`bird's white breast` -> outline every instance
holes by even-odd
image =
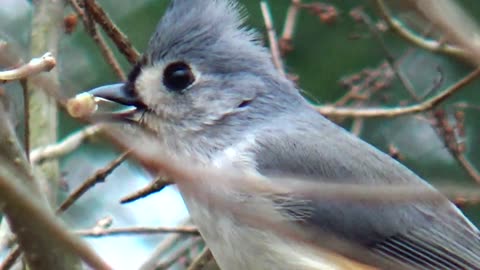
[[[350,267],[344,262],[340,263],[331,261],[332,256],[317,249],[313,249],[277,235],[273,230],[266,230],[266,228],[255,228],[246,224],[239,218],[235,216],[224,207],[216,205],[206,204],[188,196],[184,196],[185,201],[194,222],[198,227],[202,235],[222,270],[261,270],[265,269],[286,270],[296,269],[303,270],[363,269],[371,269],[367,268]],[[213,156],[212,163],[215,168],[228,170],[232,168],[239,169],[246,174],[253,173],[258,174],[255,168],[254,153],[255,136],[249,135],[241,142],[224,149]],[[262,209],[266,209],[265,216],[274,209],[273,204],[255,208],[250,201],[246,202],[234,201],[235,204],[250,203],[245,209],[255,209],[263,214]],[[216,191],[212,191],[213,196]]]

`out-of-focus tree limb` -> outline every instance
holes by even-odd
[[[204,269],[207,264],[211,261],[213,260],[213,256],[209,248],[205,246],[202,251],[194,260],[187,270],[200,270]]]
[[[412,31],[405,25],[399,20],[393,17],[388,8],[384,0],[375,0],[382,17],[389,26],[391,30],[398,34],[398,35],[414,45],[427,50],[431,51],[445,54],[460,58],[465,60],[467,56],[464,51],[460,48],[453,45],[443,43],[435,40],[427,39]]]
[[[26,122],[26,132],[28,135],[28,148],[34,149],[43,146],[52,144],[57,141],[58,119],[58,113],[57,102],[53,95],[49,95],[48,92],[54,94],[59,92],[58,72],[53,69],[51,72],[39,75],[52,82],[48,88],[42,84],[27,79],[26,89],[28,89],[26,99],[29,108],[25,112]],[[63,20],[64,2],[55,0],[38,0],[34,2],[34,12],[32,21],[31,44],[31,55],[40,55],[46,51],[51,52],[52,56],[57,59],[58,51],[58,45],[63,28]],[[47,161],[37,167],[47,181],[41,188],[48,196],[48,200],[55,205],[56,191],[57,186],[58,188],[59,174],[58,160]]]
[[[72,254],[77,253],[89,264],[94,265],[100,269],[108,269],[105,263],[99,260],[93,252],[83,243],[79,239],[72,236],[56,221],[47,201],[41,192],[30,167],[16,137],[11,124],[8,120],[2,105],[0,105],[0,205],[8,220],[28,263],[30,269],[80,269],[79,259]]]
[[[32,150],[30,154],[30,159],[33,164],[40,163],[44,161],[58,158],[72,152],[76,149],[87,139],[100,133],[103,127],[101,124],[94,125],[88,126],[83,129],[71,134],[65,138],[61,141],[50,145],[42,146],[38,148]]]
[[[46,145],[56,142],[57,136],[58,113],[56,100],[52,94],[58,93],[59,84],[57,71],[39,75],[43,80],[27,78],[21,82],[24,90],[25,148],[27,153],[24,168],[17,168],[13,167],[3,172],[13,172],[17,173],[28,172],[24,177],[3,175],[1,181],[11,181],[13,177],[21,181],[31,179],[32,185],[28,191],[30,197],[38,200],[38,206],[48,213],[53,214],[47,202],[54,204],[59,178],[59,170],[57,161],[46,162],[35,168],[35,174],[42,175],[38,179],[47,180],[38,185],[34,180],[33,173],[27,161],[30,147],[37,147]],[[21,216],[27,212],[19,205],[10,203],[10,208],[4,208],[11,229],[16,235],[21,249],[24,253],[30,269],[81,269],[81,262],[72,252],[64,249],[64,245],[60,245],[50,239],[62,234],[52,236],[30,228],[30,224],[35,224],[41,228],[37,223],[29,219],[29,215]],[[32,21],[30,52],[33,56],[40,55],[46,51],[50,52],[49,58],[55,59],[58,54],[58,45],[62,31],[64,2],[55,0],[36,0],[34,4],[34,11]],[[3,158],[7,161],[12,159],[15,163],[22,162],[19,152],[8,155],[5,151]],[[13,131],[8,136],[9,140],[13,142],[15,137]],[[48,81],[48,84],[37,83],[40,81]],[[3,121],[8,124],[8,120],[4,117]]]
[[[98,238],[102,237],[124,235],[122,236],[131,235],[142,235],[157,234],[176,233],[196,236],[200,234],[195,226],[189,226],[167,227],[142,227],[136,226],[138,227],[114,228],[97,228],[82,230],[77,230],[74,232],[78,235],[85,237],[93,237]]]
[[[42,57],[37,58],[33,58],[30,62],[17,68],[9,70],[4,71],[0,71],[0,81],[9,81],[23,79],[29,76],[34,75],[40,72],[48,71],[54,68],[56,64],[55,58],[49,53],[45,53]]]
[[[472,18],[453,0],[402,0],[402,4],[416,11],[419,15],[428,20],[437,31],[444,35],[441,41],[430,40],[424,38],[410,30],[398,20],[391,15],[386,4],[389,1],[379,0],[375,0],[382,16],[392,29],[403,38],[417,46],[428,50],[458,57],[467,62],[476,66],[480,65],[480,49],[479,28]]]
[[[480,48],[479,29],[476,23],[469,14],[467,14],[463,8],[458,5],[457,1],[449,0],[424,0],[420,1],[414,0],[407,0],[410,2],[415,4],[416,9],[436,27],[441,33],[445,35],[446,41],[456,45],[463,49],[470,62],[476,65],[480,65]]]

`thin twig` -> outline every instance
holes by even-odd
[[[81,17],[84,25],[87,31],[94,41],[98,46],[104,58],[107,62],[112,68],[115,73],[122,81],[126,81],[126,77],[119,63],[103,37],[98,31],[95,21],[91,18],[90,13],[86,14],[83,10],[78,4],[77,0],[69,0],[71,5],[79,16]]]
[[[289,9],[288,9],[286,18],[283,31],[282,38],[283,39],[288,40],[292,40],[298,16],[298,13],[300,9],[301,0],[292,0]]]
[[[159,259],[160,258],[161,258],[170,250],[182,240],[186,239],[186,235],[180,234],[169,234],[159,243],[151,255],[149,255],[147,260],[143,263],[139,269],[142,270],[150,270],[154,269]]]
[[[9,250],[11,251],[12,247],[15,245],[17,240],[15,236],[11,230],[7,219],[3,219],[1,224],[0,225],[0,254],[4,254]]]
[[[25,152],[27,160],[28,161],[30,162],[30,124],[29,126],[30,118],[30,111],[29,107],[30,101],[30,96],[28,93],[28,85],[26,80],[22,79],[20,82],[22,89],[23,101],[24,123],[25,123],[24,128],[24,144]]]
[[[480,49],[478,36],[480,31],[475,21],[467,14],[463,8],[458,5],[457,1],[449,0],[424,0],[420,1],[414,0],[405,0],[405,2],[409,2],[414,8],[443,34],[443,43],[449,42],[458,46],[465,52],[465,60],[477,67],[480,63]]]
[[[0,265],[0,270],[7,270],[11,268],[15,263],[19,257],[22,253],[22,252],[19,246],[17,245],[15,245],[10,251],[7,255],[4,260]]]
[[[187,270],[202,270],[213,258],[213,256],[210,250],[206,245],[203,250],[201,252],[194,260]]]
[[[431,117],[436,121],[431,121],[434,129],[438,135],[443,141],[446,148],[449,152],[456,160],[460,165],[470,176],[476,182],[480,185],[480,174],[477,170],[466,157],[464,151],[464,147],[458,143],[458,138],[453,126],[448,121],[444,111],[436,110],[435,112],[431,113]]]
[[[474,179],[476,183],[480,184],[480,174],[479,172],[471,163],[466,157],[464,153],[457,153],[456,156],[457,161],[458,161],[468,174]]]
[[[353,122],[350,129],[350,132],[354,134],[358,137],[360,137],[365,123],[365,119],[363,118],[358,117],[353,119]]]
[[[199,235],[198,229],[194,226],[180,226],[178,227],[140,227],[118,228],[109,228],[105,229],[96,227],[97,228],[82,230],[77,230],[74,232],[78,235],[86,237],[102,237],[124,235],[124,236],[133,235],[150,235],[155,234],[176,233],[190,235]]]
[[[203,239],[199,238],[196,238],[191,241],[187,244],[175,252],[169,257],[165,260],[161,262],[156,265],[155,270],[162,270],[167,269],[177,262],[179,259],[185,256],[190,252],[193,247],[201,243]]]
[[[94,136],[99,133],[103,129],[103,125],[99,124],[88,126],[81,130],[71,134],[65,138],[61,141],[55,144],[49,145],[35,149],[30,153],[31,161],[33,164],[42,162],[46,160],[54,159],[65,155],[75,150],[87,139]]]
[[[328,105],[314,107],[318,112],[324,115],[331,117],[394,117],[402,115],[411,114],[426,111],[431,109],[448,99],[451,96],[462,89],[467,85],[475,80],[480,74],[480,68],[477,68],[460,80],[439,94],[421,103],[409,106],[390,108],[354,108],[340,107]]]
[[[389,12],[384,0],[376,0],[376,3],[379,9],[380,14],[385,21],[393,31],[406,40],[411,43],[419,47],[433,52],[446,54],[463,59],[466,59],[467,55],[466,55],[465,51],[458,47],[434,40],[430,40],[423,37],[417,34],[412,31],[400,21],[394,18]]]
[[[41,72],[49,71],[56,66],[56,61],[54,57],[53,57],[51,53],[47,52],[42,56],[38,58],[34,58],[30,60],[30,62],[17,68],[10,70],[4,71],[0,71],[0,83],[10,81],[23,79],[30,76],[37,74]]]
[[[132,202],[142,198],[147,197],[147,196],[160,191],[167,186],[174,183],[170,180],[169,179],[162,176],[160,176],[147,186],[123,198],[119,201],[123,204]]]
[[[280,39],[279,40],[279,46],[281,50],[281,52],[285,53],[291,50],[292,50],[292,42],[294,33],[299,12],[300,8],[301,0],[292,0],[289,8],[287,12],[287,15],[285,21],[282,35]]]
[[[394,72],[394,73],[411,96],[416,97],[416,92],[411,82],[407,78],[396,61],[395,57],[391,54],[383,38],[378,29],[374,23],[371,19],[362,9],[357,10],[358,14],[365,24],[366,24],[370,31],[377,40],[381,47],[386,58],[386,60],[389,65]]]
[[[125,152],[118,157],[105,167],[95,172],[95,174],[90,177],[81,185],[69,195],[67,199],[60,205],[56,212],[58,213],[62,213],[72,205],[86,192],[91,188],[97,184],[97,183],[104,182],[106,177],[112,173],[128,156],[128,152]]]
[[[150,270],[154,269],[159,259],[164,257],[172,248],[182,241],[187,239],[188,236],[184,234],[180,234],[172,233],[174,234],[169,234],[164,237],[154,250],[140,267],[139,270]],[[191,221],[189,217],[188,219],[178,225],[182,226],[191,226]]]
[[[273,22],[269,8],[266,2],[262,1],[260,3],[262,14],[264,19],[264,23],[266,28],[269,41],[272,58],[274,64],[277,69],[281,74],[281,75],[286,76],[283,64],[281,57],[279,46],[277,41],[276,34],[275,30],[273,26]]]
[[[130,64],[135,64],[138,60],[140,55],[128,39],[126,35],[122,33],[119,29],[112,21],[103,9],[97,4],[95,0],[85,0],[85,7],[88,12],[93,18],[102,28],[105,32],[112,40],[115,44],[119,50],[126,58]]]

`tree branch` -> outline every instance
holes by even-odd
[[[48,89],[43,85],[34,82],[33,80],[27,79],[26,87],[28,90],[28,109],[29,121],[25,123],[29,132],[29,145],[32,149],[57,142],[58,114],[57,102],[55,98],[47,93],[59,94],[59,88],[58,71],[53,70],[47,74],[38,75],[51,81],[51,85]],[[57,58],[60,35],[63,31],[63,17],[64,5],[63,1],[49,0],[38,0],[33,2],[35,6],[32,22],[32,26],[30,50],[32,55],[38,55],[48,50],[54,58]],[[52,205],[56,203],[56,190],[58,186],[59,176],[59,170],[58,163],[56,160],[41,164],[40,166],[34,167],[37,173],[43,174],[42,180],[45,180],[41,187]]]
[[[77,230],[74,232],[78,235],[86,237],[101,237],[123,235],[137,235],[142,234],[147,235],[156,234],[175,233],[191,235],[199,235],[197,228],[193,226],[182,226],[178,227],[174,227],[170,228],[166,227],[142,227],[120,228],[109,228],[105,229],[101,228],[96,228],[84,230]]]
[[[260,5],[261,9],[264,20],[264,22],[267,32],[273,62],[278,71],[284,76],[286,76],[283,63],[280,52],[275,30],[273,26],[273,22],[269,8],[267,3],[261,0]]]
[[[325,105],[327,106],[319,106],[315,107],[318,112],[329,117],[391,117],[422,112],[429,110],[435,107],[446,100],[451,96],[462,89],[467,85],[472,82],[478,77],[480,76],[480,68],[477,68],[460,80],[437,95],[421,103],[413,105],[393,108],[350,108]]]
[[[77,239],[72,237],[55,219],[49,208],[48,203],[41,191],[22,150],[14,133],[11,123],[7,119],[6,114],[0,102],[0,203],[3,207],[3,211],[8,219],[11,229],[15,234],[21,249],[24,253],[30,269],[80,269],[80,265],[76,266],[73,254],[77,253],[89,264],[94,265],[100,269],[109,269],[88,247]]]
[[[206,245],[201,252],[194,260],[187,270],[202,270],[212,259],[213,261],[213,256],[210,250]]]
[[[104,127],[100,124],[88,126],[81,130],[71,134],[60,142],[46,146],[42,146],[33,150],[30,154],[30,159],[32,164],[40,163],[46,160],[54,159],[65,155],[73,151],[79,147],[85,140],[99,133]]]
[[[103,9],[93,0],[85,0],[85,7],[87,11],[92,17],[103,29],[116,45],[119,50],[126,58],[130,64],[135,64],[138,60],[140,55],[138,51],[133,47],[131,43],[126,36],[118,28],[112,21]]]
[[[85,28],[87,32],[98,46],[103,56],[106,61],[112,68],[115,73],[122,81],[126,81],[126,77],[119,63],[103,37],[98,31],[96,23],[88,16],[80,6],[76,0],[69,0],[70,4],[78,15],[80,16],[83,22]]]
[[[67,209],[83,195],[87,191],[98,183],[105,181],[105,178],[127,158],[129,152],[125,152],[109,164],[105,167],[99,170],[93,175],[83,182],[84,183],[71,193],[67,199],[59,206],[56,212],[61,213]]]
[[[123,204],[129,203],[134,201],[148,196],[149,195],[162,190],[167,186],[174,183],[170,180],[169,179],[162,176],[160,176],[147,186],[123,198],[119,201]]]
[[[423,37],[412,31],[399,20],[393,17],[390,13],[384,1],[385,0],[376,0],[376,4],[380,12],[381,17],[383,18],[390,28],[402,38],[416,46],[433,52],[445,54],[453,56],[465,60],[467,56],[466,55],[465,51],[458,47],[434,40],[427,39]]]
[[[51,53],[47,52],[42,56],[38,58],[34,58],[30,60],[30,62],[17,68],[10,70],[4,71],[0,71],[0,82],[4,82],[23,79],[28,77],[42,72],[49,71],[55,67],[56,63],[55,59]]]

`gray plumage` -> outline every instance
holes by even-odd
[[[387,198],[379,204],[343,201],[327,203],[323,200],[309,197],[309,203],[315,210],[311,215],[298,223],[307,230],[319,229],[337,234],[346,239],[364,246],[381,255],[415,266],[415,269],[478,269],[480,265],[480,238],[477,230],[449,201],[435,202],[389,203]],[[296,128],[280,132],[280,123],[272,124],[273,128],[267,128],[257,141],[256,154],[256,164],[260,173],[270,176],[290,175],[311,178],[329,179],[336,182],[354,183],[368,179],[370,185],[391,183],[396,184],[403,183],[407,184],[428,185],[421,179],[395,160],[321,117],[312,110],[278,118],[282,122],[295,123]]]
[[[259,45],[253,32],[242,28],[242,18],[234,1],[218,0],[173,0],[151,40],[142,62],[134,69],[122,93],[137,100],[138,107],[143,110],[142,127],[155,133],[160,143],[173,155],[194,157],[206,165],[221,168],[235,168],[269,177],[288,176],[352,184],[413,184],[429,188],[428,184],[395,160],[337,126],[313,110],[290,81],[280,75],[273,66],[268,51]],[[394,203],[387,199],[378,204],[343,201],[329,201],[292,194],[289,202],[272,199],[271,204],[296,227],[313,235],[322,232],[350,242],[393,262],[416,269],[480,269],[480,239],[477,229],[449,201]],[[185,200],[193,218],[222,269],[321,269],[313,263],[294,262],[302,259],[304,249],[280,237],[243,225],[233,217],[223,215],[187,196]],[[190,68],[195,80],[183,89],[173,91],[165,85],[164,71],[174,62],[186,63]],[[117,97],[110,99],[126,104],[135,104]],[[97,96],[110,97],[97,90]],[[291,203],[297,200],[302,204]]]

